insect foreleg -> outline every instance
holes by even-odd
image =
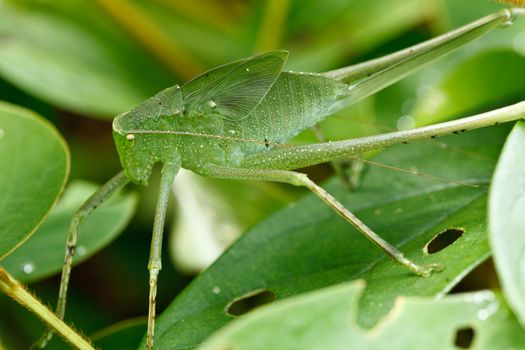
[[[431,264],[426,266],[418,265],[405,257],[400,251],[379,236],[339,202],[331,195],[322,188],[309,179],[306,174],[291,171],[283,170],[248,169],[240,168],[233,168],[210,165],[206,169],[206,175],[220,178],[243,179],[251,179],[271,181],[287,183],[297,186],[302,186],[306,187],[314,193],[338,214],[342,217],[368,239],[382,250],[395,261],[404,266],[414,273],[425,277],[430,276],[433,271],[442,270],[441,266],[435,264]]]
[[[154,337],[155,312],[158,275],[162,267],[161,258],[162,239],[167,207],[172,184],[179,169],[179,165],[164,164],[162,171],[160,186],[153,228],[150,255],[148,266],[149,274],[149,283],[150,287],[149,296],[148,324],[147,335],[147,346],[148,350],[152,350]]]
[[[82,206],[75,214],[70,224],[68,232],[67,239],[64,262],[62,273],[58,299],[55,313],[58,318],[62,320],[65,314],[68,287],[73,259],[75,252],[77,241],[78,231],[78,227],[81,222],[90,215],[92,211],[107,200],[114,194],[124,187],[130,180],[125,176],[123,171],[121,171],[98,189]],[[33,348],[44,348],[52,337],[53,333],[50,329],[33,345]]]

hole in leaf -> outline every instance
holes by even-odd
[[[228,305],[226,309],[227,314],[234,316],[240,316],[245,314],[255,308],[259,306],[273,302],[277,298],[273,292],[265,290],[257,290],[249,293],[235,300]]]
[[[435,236],[432,240],[427,243],[424,248],[425,253],[429,254],[433,254],[438,252],[448,247],[463,235],[465,231],[462,229],[454,228],[450,228]]]
[[[462,349],[469,349],[471,346],[473,342],[475,334],[474,329],[471,327],[464,327],[466,328],[461,328],[456,331],[455,340],[455,345]]]

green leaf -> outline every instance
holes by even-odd
[[[233,322],[215,334],[199,350],[218,350],[235,349],[239,350],[278,349],[288,350],[341,349],[427,349],[431,350],[458,349],[455,343],[460,329],[472,329],[474,336],[473,345],[470,349],[495,349],[516,348],[525,346],[525,332],[513,332],[516,328],[517,322],[508,311],[503,300],[488,291],[450,296],[440,300],[429,298],[401,298],[397,300],[395,308],[377,326],[370,330],[362,329],[356,322],[359,299],[365,284],[356,282],[335,286],[295,297],[270,305]]]
[[[489,255],[485,223],[486,187],[507,129],[499,127],[482,129],[463,135],[447,137],[445,142],[432,140],[390,148],[376,157],[375,161],[463,182],[482,184],[479,188],[463,186],[456,182],[433,180],[427,177],[409,175],[383,168],[366,168],[359,189],[349,193],[338,180],[332,180],[325,187],[360,218],[385,239],[396,246],[417,262],[426,263],[439,262],[445,265],[445,270],[428,278],[417,277],[395,264],[383,253],[355,231],[317,198],[312,195],[306,196],[292,207],[277,213],[250,230],[207,270],[194,280],[164,312],[156,323],[156,341],[159,348],[180,349],[194,348],[210,334],[233,318],[224,311],[232,301],[255,291],[270,291],[279,299],[307,291],[358,278],[366,278],[368,287],[360,303],[359,324],[370,327],[387,313],[399,295],[418,295],[439,296],[444,294],[464,275]],[[466,233],[448,248],[431,255],[424,254],[422,247],[435,236],[449,228],[462,228]]]
[[[525,325],[525,302],[523,296],[525,292],[525,282],[523,278],[525,271],[525,240],[523,236],[525,229],[525,159],[522,154],[525,147],[525,122],[521,121],[515,126],[506,143],[496,169],[490,194],[489,210],[490,232],[490,241],[494,254],[495,263],[503,288],[504,293],[521,323]]]
[[[141,102],[162,88],[173,85],[173,82],[163,69],[113,22],[106,20],[101,8],[92,2],[79,1],[47,3],[43,2],[27,4],[19,0],[4,2],[0,5],[0,34],[2,38],[0,54],[0,75],[13,84],[56,106],[77,112],[107,118],[127,110]]]
[[[64,259],[65,245],[69,224],[75,212],[98,187],[93,184],[78,181],[71,184],[66,190],[63,197],[47,219],[33,236],[18,249],[10,255],[1,261],[1,265],[18,280],[26,283],[35,281],[61,271]],[[137,197],[131,194],[117,196],[102,205],[80,225],[77,250],[74,260],[75,264],[82,262],[107,245],[119,235],[130,221],[137,203]]]
[[[69,172],[69,152],[65,143],[54,127],[41,117],[26,109],[5,103],[0,102],[0,162],[2,170],[0,172],[0,259],[9,254],[32,234],[41,223],[54,205],[63,189]]]

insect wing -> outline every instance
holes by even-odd
[[[284,51],[274,51],[259,55],[241,62],[227,73],[213,80],[206,86],[199,84],[200,93],[191,93],[183,98],[187,115],[214,115],[232,121],[238,121],[246,118],[250,114],[266,95],[280,74],[288,54]]]

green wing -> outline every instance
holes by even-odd
[[[246,118],[250,114],[266,95],[280,74],[288,54],[286,51],[272,51],[217,68],[201,75],[189,82],[182,88],[183,92],[184,114],[188,116],[212,115],[232,121],[238,121]]]

